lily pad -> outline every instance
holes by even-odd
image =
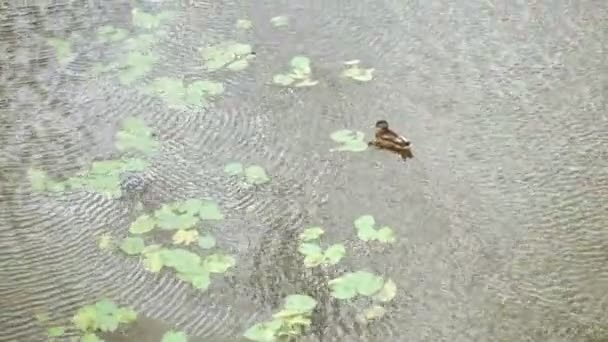
[[[124,307],[119,307],[114,303],[105,298],[93,304],[84,306],[77,311],[72,320],[76,327],[83,332],[92,333],[96,331],[111,332],[116,330],[121,323],[130,323],[136,320],[137,314],[134,310]]]
[[[214,237],[210,235],[204,235],[199,237],[198,242],[199,247],[201,247],[203,249],[208,249],[212,248],[216,245],[216,241]]]
[[[391,228],[386,226],[378,230],[374,229],[375,223],[373,216],[369,215],[363,215],[355,220],[354,224],[357,231],[357,236],[363,241],[377,241],[383,243],[394,243],[396,240],[394,232]]]
[[[173,17],[173,12],[168,11],[164,11],[156,14],[149,13],[137,8],[134,8],[131,13],[132,15],[132,22],[134,26],[140,27],[146,29],[154,29],[165,23]]]
[[[287,16],[283,15],[280,15],[278,16],[273,17],[270,19],[270,23],[275,27],[280,27],[287,26],[289,23],[289,19]]]
[[[294,70],[301,74],[310,74],[311,70],[310,64],[311,64],[310,60],[308,57],[304,56],[294,56],[291,61],[290,64]]]
[[[351,64],[347,64],[349,67],[341,73],[342,77],[345,77],[353,79],[357,81],[363,82],[367,82],[373,80],[373,72],[376,70],[373,68],[360,68],[356,62]]]
[[[331,139],[341,144],[340,146],[331,150],[332,151],[342,151],[359,152],[363,151],[367,149],[368,145],[364,140],[364,133],[359,131],[354,131],[346,129],[342,129],[334,132],[330,135]]]
[[[302,295],[297,294],[293,295],[286,296],[284,307],[286,309],[295,311],[299,313],[306,313],[311,312],[317,306],[317,301],[313,298],[306,295]]]
[[[224,92],[224,86],[220,83],[208,80],[197,80],[186,86],[184,84],[182,80],[168,77],[160,77],[153,81],[150,90],[159,95],[166,102],[169,107],[181,109],[188,105],[197,106],[206,106],[209,99],[221,94]]]
[[[187,335],[183,332],[176,331],[172,330],[171,330],[167,332],[162,336],[161,342],[187,342]]]
[[[112,248],[113,244],[112,236],[106,233],[101,235],[98,241],[98,245],[100,249],[104,250],[108,250]]]
[[[204,269],[211,273],[225,273],[229,268],[235,266],[236,262],[235,258],[229,255],[213,254],[206,257],[203,263]]]
[[[153,218],[145,214],[138,217],[131,225],[128,231],[133,234],[141,234],[149,232],[153,230],[156,226],[156,222]]]
[[[305,56],[296,56],[291,59],[290,64],[292,69],[290,73],[283,74],[283,73],[273,76],[273,83],[283,86],[289,86],[293,84],[296,87],[309,87],[318,84],[318,81],[311,79],[311,62],[309,58]]]
[[[162,229],[168,230],[189,229],[195,226],[199,221],[199,218],[195,217],[193,213],[179,213],[169,206],[164,206],[157,210],[156,210],[154,214],[157,221],[157,225]]]
[[[332,265],[336,264],[343,258],[346,253],[345,245],[341,244],[335,244],[327,248],[324,254],[325,260],[328,264],[332,264]]]
[[[236,27],[239,29],[248,30],[252,28],[253,26],[252,22],[250,20],[246,19],[238,19],[236,23]]]
[[[386,309],[383,307],[378,305],[374,305],[365,310],[364,314],[366,319],[369,320],[374,320],[380,318],[386,314]]]
[[[135,255],[139,254],[144,250],[145,244],[143,239],[139,237],[128,237],[124,239],[120,245],[120,249],[124,252],[129,255]]]
[[[153,66],[157,61],[158,57],[151,53],[145,53],[138,51],[130,51],[126,56],[125,60],[123,61],[121,69],[119,73],[119,78],[122,83],[126,85],[129,85],[147,74],[152,70]]]
[[[255,165],[247,167],[244,171],[247,182],[251,184],[258,185],[264,184],[270,181],[270,179],[265,170],[261,166]]]
[[[254,325],[245,331],[243,336],[248,339],[253,341],[260,342],[273,342],[277,341],[277,334],[283,325],[283,321],[277,319],[269,322],[259,323]]]
[[[61,326],[55,326],[57,327],[52,327],[48,328],[47,333],[48,336],[51,337],[58,337],[63,336],[65,332],[65,328]]]
[[[215,71],[227,66],[229,69],[235,71],[242,70],[248,66],[247,57],[251,55],[253,51],[251,45],[232,41],[228,41],[219,44],[201,49],[205,68],[210,71]]]
[[[397,289],[396,285],[392,279],[388,279],[385,283],[383,287],[373,298],[381,302],[389,302],[395,297]]]
[[[292,84],[294,81],[294,80],[290,75],[284,74],[278,74],[273,77],[273,83],[284,86],[288,86]]]
[[[198,231],[194,230],[195,229],[188,230],[180,229],[174,234],[172,239],[174,244],[181,244],[188,245],[194,242],[198,241],[199,236]]]
[[[230,175],[234,176],[242,174],[244,171],[243,165],[241,163],[235,162],[231,162],[225,166],[224,171],[225,172]]]
[[[324,230],[320,227],[312,227],[305,229],[303,233],[300,234],[299,238],[303,241],[309,241],[318,239],[323,233],[324,235]]]
[[[85,333],[80,340],[80,342],[104,342],[103,340],[99,338],[96,334],[92,333]]]
[[[329,283],[333,296],[338,299],[349,299],[355,297],[357,294],[365,296],[371,296],[381,290],[384,284],[383,278],[381,277],[365,271],[356,271],[358,272],[348,273],[338,278],[331,280]]]

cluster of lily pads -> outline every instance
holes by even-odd
[[[200,251],[214,248],[216,244],[215,238],[208,233],[202,234],[199,225],[201,221],[214,221],[223,220],[224,216],[218,205],[211,200],[193,199],[183,201],[164,205],[152,214],[141,214],[130,226],[129,231],[130,235],[122,240],[119,246],[122,251],[128,255],[142,257],[144,267],[151,272],[159,272],[165,267],[174,269],[178,278],[203,291],[210,285],[212,273],[223,273],[236,264],[233,256],[218,253],[208,254],[204,258],[200,255]],[[173,246],[185,246],[196,245],[195,251],[174,247],[166,247],[159,243],[145,244],[144,235],[156,229],[170,233]]]
[[[364,133],[359,131],[354,131],[346,129],[342,129],[334,132],[330,135],[331,139],[340,144],[341,145],[329,151],[341,151],[360,152],[366,150],[368,146],[368,143],[364,141]]]
[[[251,165],[247,167],[244,167],[243,164],[236,162],[232,162],[227,164],[224,168],[224,172],[231,176],[242,176],[247,184],[254,185],[259,185],[264,184],[270,181],[270,178],[267,174],[263,167],[256,165]]]
[[[244,337],[254,341],[264,342],[279,341],[290,341],[290,339],[301,335],[306,328],[310,326],[312,313],[317,304],[316,300],[310,296],[297,294],[287,296],[285,299],[283,309],[272,315],[273,319],[269,321],[255,324],[244,333]]]
[[[98,161],[93,162],[89,167],[62,181],[52,179],[44,171],[33,168],[27,171],[32,187],[36,191],[62,192],[68,190],[84,189],[88,191],[96,192],[112,198],[122,196],[121,177],[125,172],[140,172],[145,170],[149,164],[146,158],[156,153],[159,147],[159,142],[154,139],[151,129],[140,119],[131,117],[123,120],[121,129],[116,134],[115,146],[119,151],[133,155],[140,155],[141,157],[124,156],[118,159]]]
[[[126,325],[134,322],[138,317],[137,312],[129,307],[120,307],[112,301],[104,297],[95,303],[86,305],[78,309],[71,320],[72,326],[52,326],[47,329],[47,332],[50,342],[65,335],[67,330],[72,329],[78,332],[79,337],[71,340],[85,342],[103,342],[103,339],[98,336],[99,333],[111,333],[116,331],[122,325]],[[187,335],[183,332],[172,330],[168,330],[162,337],[161,342],[187,342]],[[38,314],[36,319],[40,322],[47,325],[49,321],[48,315],[44,314]]]
[[[339,300],[354,300],[360,298],[365,298],[372,304],[363,311],[363,319],[370,321],[381,317],[387,312],[382,304],[390,301],[396,296],[397,287],[392,279],[383,277],[364,270],[348,272],[328,282],[331,296]],[[243,335],[250,340],[260,342],[287,341],[294,337],[301,335],[310,324],[310,316],[317,303],[314,298],[304,295],[295,294],[288,297],[284,309],[273,315],[273,320],[256,324],[248,329]],[[299,236],[300,244],[298,250],[304,256],[304,266],[308,268],[323,265],[329,266],[339,263],[346,253],[346,247],[342,244],[333,244],[324,251],[318,241],[324,233],[323,227],[316,226],[305,229]],[[391,228],[385,226],[379,229],[374,229],[375,221],[372,215],[362,215],[353,222],[358,236],[363,242],[376,241],[383,243],[393,243],[396,239]]]

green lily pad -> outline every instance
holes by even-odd
[[[378,305],[374,305],[364,311],[365,318],[368,320],[374,320],[380,318],[386,314],[386,309],[383,307]]]
[[[124,46],[127,50],[134,51],[134,50],[141,51],[145,51],[149,50],[156,41],[156,38],[151,34],[144,33],[126,39],[124,42]]]
[[[301,313],[309,313],[313,311],[317,304],[316,300],[310,296],[304,295],[294,294],[296,295],[290,295],[285,298],[284,308],[288,310],[292,310]]]
[[[212,273],[225,273],[229,268],[235,266],[236,262],[235,258],[229,255],[213,254],[206,257],[203,263],[204,269]]]
[[[279,16],[272,17],[270,20],[270,22],[274,27],[278,27],[287,26],[289,23],[289,19],[287,16],[283,15],[279,15]]]
[[[144,53],[139,51],[129,51],[127,54],[122,67],[119,73],[119,78],[122,83],[126,85],[129,85],[149,73],[158,59],[156,55]]]
[[[116,133],[116,148],[121,151],[129,150],[138,151],[148,155],[154,154],[158,149],[160,144],[152,136],[152,131],[148,128],[143,120],[131,117],[124,120],[123,121],[121,130]],[[141,171],[145,168],[146,162],[141,160],[128,160],[127,166],[130,171]]]
[[[145,269],[149,271],[154,273],[158,273],[164,266],[164,262],[163,255],[161,250],[156,251],[146,252],[145,251],[142,253],[144,256],[143,264]]]
[[[203,220],[223,220],[224,216],[218,204],[211,201],[204,201],[199,209],[198,213],[199,217]]]
[[[383,288],[372,298],[381,302],[389,302],[395,297],[397,289],[396,285],[392,279],[388,279],[384,284]]]
[[[326,262],[332,265],[336,264],[343,258],[346,253],[345,245],[341,244],[335,244],[327,248],[324,254],[324,258]]]
[[[171,330],[167,332],[162,336],[161,342],[187,342],[187,336],[184,332],[180,332],[172,330]]]
[[[320,246],[318,244],[314,243],[303,243],[299,246],[298,251],[301,253],[305,255],[321,254],[322,256],[322,250]]]
[[[304,261],[304,266],[308,268],[316,267],[317,266],[321,265],[325,261],[325,257],[323,253],[319,252],[320,253],[313,253],[305,255]]]
[[[31,168],[28,171],[28,177],[30,181],[33,190],[38,191],[45,191],[48,178],[46,173],[43,171]]]
[[[103,340],[99,338],[96,334],[92,333],[85,333],[80,340],[80,342],[104,342]]]
[[[52,327],[48,328],[47,333],[48,336],[51,337],[58,337],[63,336],[65,332],[65,328],[61,326],[55,326],[57,327]]]
[[[378,241],[382,243],[392,243],[396,241],[395,235],[392,229],[385,226],[378,230],[374,229],[375,223],[373,216],[369,215],[363,215],[355,220],[354,224],[357,231],[357,235],[361,240],[366,241]]]
[[[137,8],[134,8],[131,13],[132,15],[132,22],[134,26],[140,27],[146,29],[154,29],[160,26],[165,23],[173,17],[173,12],[168,11],[164,11],[156,14],[149,13]]]
[[[178,274],[178,278],[191,284],[195,288],[203,291],[207,289],[210,285],[211,281],[209,273],[205,269],[200,272],[196,273],[182,274]]]
[[[373,72],[376,70],[373,68],[361,68],[355,64],[351,64],[347,69],[342,72],[342,77],[346,77],[362,82],[367,82],[373,80]]]
[[[354,297],[358,294],[365,296],[371,296],[381,290],[384,284],[383,278],[381,277],[365,271],[359,271],[352,273],[348,273],[338,278],[331,280],[329,284],[332,291],[332,296],[339,299],[349,299]]]
[[[269,322],[259,323],[254,325],[245,331],[243,336],[248,339],[253,341],[260,342],[273,342],[277,341],[277,334],[283,325],[283,321],[277,319]]]
[[[218,70],[226,66],[230,69],[234,71],[242,70],[248,66],[247,59],[244,58],[253,52],[251,45],[232,41],[221,43],[216,45],[204,48],[201,50],[203,58],[205,62],[204,65],[207,70],[212,71]],[[234,64],[238,63],[231,67],[230,65]]]
[[[247,182],[251,184],[258,185],[264,184],[270,181],[270,179],[265,170],[261,166],[255,165],[247,167],[244,171]]]
[[[300,234],[299,238],[303,241],[309,241],[318,239],[323,233],[324,235],[324,230],[320,227],[312,227],[305,229],[303,233]]]
[[[310,74],[311,70],[310,64],[311,64],[310,60],[308,57],[304,56],[296,56],[294,57],[293,57],[290,63],[293,69],[297,71],[302,74]]]
[[[156,222],[153,218],[148,215],[143,215],[139,216],[131,225],[129,229],[129,232],[133,234],[141,234],[149,232],[155,228]]]
[[[121,323],[130,323],[137,319],[137,313],[132,309],[124,307],[119,307],[114,303],[107,299],[103,299],[92,305],[87,305],[79,309],[72,319],[73,322],[77,328],[84,332],[91,332],[98,331],[111,332],[116,330]]]
[[[170,230],[188,229],[194,227],[200,220],[191,213],[186,213],[184,214],[175,212],[170,206],[164,206],[157,210],[156,210],[154,214],[157,221],[157,224],[161,229]]]
[[[359,131],[354,131],[346,129],[342,129],[334,132],[330,135],[331,139],[341,144],[340,146],[331,150],[332,151],[342,151],[359,152],[363,151],[367,149],[368,145],[364,140],[364,133]]]
[[[243,173],[244,169],[242,164],[237,162],[231,162],[225,166],[224,171],[225,172],[230,175],[233,176],[239,175]]]
[[[278,74],[273,77],[273,83],[284,86],[288,86],[292,84],[294,81],[294,80],[290,75],[282,74]]]
[[[238,19],[236,23],[236,27],[239,29],[248,30],[252,28],[253,26],[252,22],[250,20],[246,19]]]
[[[307,79],[305,80],[304,80],[295,84],[295,87],[309,87],[317,85],[319,82],[316,80],[311,80]]]
[[[209,249],[215,247],[216,243],[216,241],[214,237],[210,235],[204,235],[199,237],[198,242],[199,247],[203,248],[204,249]]]
[[[143,250],[145,246],[144,240],[142,238],[136,237],[128,237],[124,239],[120,245],[120,249],[124,252],[129,255],[135,255],[140,254]]]

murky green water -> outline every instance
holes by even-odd
[[[250,4],[227,2],[94,2],[48,5],[17,3],[0,8],[1,82],[0,293],[0,340],[13,341],[43,340],[47,328],[35,319],[36,314],[48,312],[52,321],[63,325],[78,308],[103,296],[133,307],[144,317],[126,336],[114,336],[106,340],[158,341],[165,330],[173,326],[203,340],[236,341],[249,326],[268,319],[289,293],[306,293],[320,300],[313,328],[305,341],[598,341],[606,339],[606,290],[608,276],[605,196],[608,192],[608,122],[605,103],[607,67],[604,60],[606,5],[598,1],[540,3],[523,6],[517,2],[386,1],[379,2],[263,1]],[[99,237],[105,233],[120,241],[141,210],[155,210],[166,202],[210,196],[222,206],[226,219],[206,226],[223,250],[236,257],[236,265],[224,276],[213,277],[209,290],[202,292],[175,278],[174,272],[149,273],[138,259],[98,248]],[[90,191],[36,193],[25,175],[32,166],[66,179],[93,161],[118,157],[113,140],[122,118],[140,117],[153,129],[161,147],[141,176],[145,192],[111,199]],[[131,72],[144,72],[132,82],[125,82],[124,71],[94,72],[96,64],[122,60],[121,45],[99,42],[97,31],[105,25],[128,29],[129,38],[147,29],[133,27],[132,9],[174,12],[150,48],[157,60],[148,70],[140,60]],[[365,269],[395,280],[398,290],[383,319],[364,324],[353,318],[360,307],[331,299],[326,282],[344,272]],[[393,155],[372,149],[359,153],[329,152],[336,145],[328,136],[344,127],[373,135],[372,124],[383,117],[413,142],[415,158],[405,163]],[[182,79],[186,85],[203,78],[223,83],[224,91],[203,104],[178,107],[145,90],[159,77]],[[314,225],[323,225],[327,242],[344,242],[348,254],[336,267],[306,269],[298,252],[298,233]],[[249,43],[257,55],[243,71],[211,73],[204,69],[199,47],[228,40]],[[395,245],[368,245],[358,240],[352,222],[364,213],[374,215],[379,224],[391,226],[397,237]],[[309,56],[317,86],[288,88],[272,84],[274,74],[286,72],[293,55]],[[272,181],[252,188],[224,172],[225,164],[236,161],[265,168]],[[372,82],[358,82],[339,77],[345,61],[354,59],[375,69]],[[50,36],[72,42],[69,51],[49,45]],[[289,18],[288,26],[274,28],[270,19],[283,14]],[[246,18],[253,22],[250,30],[236,29],[236,21]]]

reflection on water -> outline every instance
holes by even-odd
[[[563,341],[604,339],[608,269],[605,248],[608,238],[601,225],[607,218],[603,197],[608,193],[607,122],[603,109],[602,19],[604,4],[590,2],[500,6],[490,1],[472,1],[457,5],[447,1],[415,2],[388,0],[381,2],[256,2],[255,6],[224,2],[148,2],[137,6],[148,11],[172,10],[171,20],[146,18],[133,27],[130,5],[122,2],[40,6],[11,5],[0,13],[1,74],[0,99],[1,141],[0,286],[2,321],[1,340],[40,340],[46,332],[33,318],[37,312],[52,312],[51,320],[67,320],[77,308],[104,295],[132,306],[148,318],[130,332],[142,339],[167,324],[202,338],[235,340],[252,324],[268,319],[286,294],[301,291],[323,298],[318,327],[309,340],[364,341],[480,340]],[[226,277],[215,279],[207,293],[197,292],[169,272],[147,273],[137,259],[98,249],[97,240],[104,233],[121,239],[141,208],[152,210],[167,202],[200,197],[216,198],[226,213],[226,220],[208,227],[221,246],[237,256],[237,265]],[[114,137],[122,118],[138,116],[151,125],[163,147],[140,176],[146,186],[142,196],[110,199],[89,191],[52,194],[32,192],[24,174],[35,166],[58,178],[68,178],[95,160],[115,158]],[[369,324],[356,323],[354,307],[332,301],[325,292],[327,280],[362,267],[394,279],[399,290],[386,318]],[[356,153],[332,152],[331,133],[341,129],[361,130],[369,136],[377,119],[386,119],[413,142],[415,158],[404,163],[393,155],[372,150]],[[328,240],[347,244],[347,256],[339,267],[312,271],[304,268],[294,240],[304,228],[322,224]],[[208,72],[198,48],[227,40],[250,43],[257,56],[243,70]],[[356,239],[352,220],[366,213],[394,229],[399,239],[391,248],[367,247]],[[317,85],[300,88],[273,87],[272,76],[282,72],[295,55],[309,56]],[[261,187],[247,187],[239,177],[227,177],[223,167],[231,162],[263,166],[272,181]],[[339,78],[344,62],[354,58],[375,69],[373,81],[363,83]],[[147,86],[164,77],[181,80],[181,88],[163,83],[162,92],[175,102],[161,101]],[[269,20],[282,14],[290,18],[288,26],[274,27]],[[251,19],[252,29],[236,29],[237,19]],[[223,91],[200,84],[201,79],[222,83]],[[98,28],[105,27],[105,38],[113,42],[98,42]],[[127,29],[130,40],[108,27]]]

